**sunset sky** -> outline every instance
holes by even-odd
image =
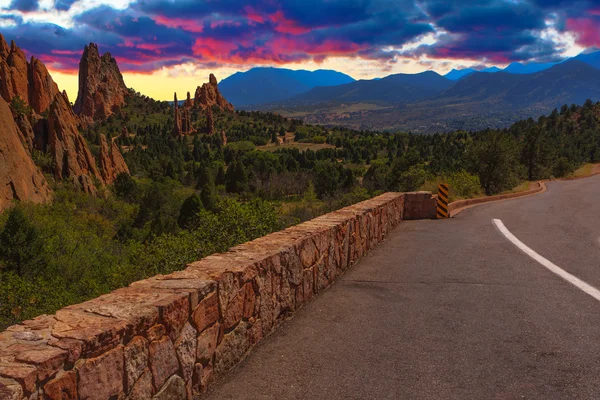
[[[174,90],[182,96],[207,80],[211,71],[221,80],[237,71],[244,71],[256,66],[274,66],[295,69],[335,69],[359,79],[385,76],[394,73],[413,73],[431,69],[443,74],[454,68],[489,65],[503,66],[514,61],[554,61],[600,46],[600,2],[584,0],[266,0],[255,1],[227,0],[0,0],[0,32],[9,40],[13,40],[30,55],[35,55],[45,62],[61,89],[66,89],[73,101],[77,94],[77,69],[82,50],[88,42],[98,43],[101,53],[110,52],[117,60],[128,86],[160,100],[172,99]]]

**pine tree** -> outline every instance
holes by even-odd
[[[217,174],[215,180],[215,184],[218,185],[224,185],[225,183],[225,170],[223,165],[221,164],[219,164],[219,166]]]
[[[178,224],[181,229],[188,229],[196,218],[198,213],[203,209],[203,203],[199,196],[195,193],[187,198],[182,205],[180,210],[180,214],[178,220]]]
[[[200,198],[205,209],[214,212],[218,212],[217,204],[218,200],[216,192],[215,185],[211,183],[206,183],[202,189]]]
[[[0,235],[0,257],[1,263],[0,268],[5,268],[16,273],[21,276],[36,276],[45,263],[42,254],[42,241],[35,226],[33,226],[21,208],[17,206],[10,210],[5,226]]]
[[[228,167],[226,175],[226,188],[227,192],[232,193],[241,193],[247,189],[248,177],[244,166],[242,162],[236,161]]]
[[[214,184],[214,180],[210,166],[205,164],[202,164],[197,173],[197,183],[196,188],[201,189],[207,184]]]

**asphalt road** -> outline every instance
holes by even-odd
[[[591,285],[600,289],[600,175],[582,180],[549,183],[547,192],[536,196],[485,205],[466,210],[452,220],[403,222],[386,241],[364,258],[333,286],[304,307],[295,317],[267,339],[239,366],[214,387],[208,399],[600,399],[600,302],[554,274],[508,241],[491,221],[498,218],[521,241],[554,264]]]

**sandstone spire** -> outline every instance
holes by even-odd
[[[180,136],[182,131],[181,122],[179,111],[179,107],[177,95],[175,92],[174,97],[174,124],[172,132],[173,137],[174,136]]]
[[[95,121],[104,120],[114,112],[114,110],[124,105],[129,92],[124,82],[116,61],[109,53],[106,53],[100,58],[98,47],[95,43],[90,43],[84,50],[79,66],[79,90],[77,99],[74,106],[74,110],[76,114],[89,121]]]
[[[3,35],[1,33],[0,35],[0,60],[5,60],[8,55],[10,51],[10,49]]]
[[[173,116],[174,120],[173,124],[172,135],[176,137],[181,136],[193,134],[195,130],[192,126],[192,124],[190,116],[189,111],[192,108],[186,105],[191,102],[188,92],[188,96],[182,108],[179,107],[179,105],[176,93],[175,92],[174,99],[174,114]]]
[[[12,40],[10,49],[1,34],[0,37],[0,94],[6,102],[11,102],[14,97],[18,96],[26,103],[32,107],[33,111],[40,114],[47,110],[54,97],[59,91],[58,87],[51,77],[48,71],[43,63],[33,56],[28,64],[24,53]]]

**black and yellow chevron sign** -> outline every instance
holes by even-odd
[[[437,219],[445,219],[449,218],[449,212],[448,208],[449,198],[449,186],[446,184],[439,184],[438,187],[437,211]]]

